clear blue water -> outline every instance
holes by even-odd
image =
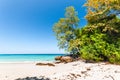
[[[0,54],[0,62],[25,62],[30,61],[28,62],[33,61],[31,62],[40,61],[54,61],[54,59],[56,56],[60,56],[65,54]]]

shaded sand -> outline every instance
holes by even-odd
[[[0,63],[0,80],[14,80],[18,78],[24,78],[29,76],[30,77],[35,77],[44,76],[51,79],[52,80],[120,80],[120,66],[118,65],[114,65],[103,63],[85,63],[81,61],[76,61],[78,62],[73,62],[65,64],[61,63],[59,64],[55,64],[55,67],[51,66],[38,66],[34,65],[37,63],[31,63],[33,62],[29,63]]]

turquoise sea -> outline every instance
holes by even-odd
[[[57,56],[61,56],[65,54],[0,54],[0,62],[30,62],[43,61],[54,61],[54,58]]]

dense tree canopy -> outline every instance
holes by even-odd
[[[86,5],[85,3],[86,8],[87,6],[88,12],[86,16],[86,20],[87,18],[88,23],[82,30],[82,37],[80,38],[82,45],[80,45],[81,47],[81,52],[80,50],[81,56],[82,58],[95,61],[108,61],[112,63],[120,63],[120,18],[119,20],[118,16],[120,13],[120,1],[118,0],[87,0]]]
[[[79,56],[84,59],[92,61],[108,61],[112,63],[115,63],[120,64],[120,0],[87,0],[85,4],[85,6],[87,9],[87,14],[85,17],[88,22],[89,23],[85,26],[81,28],[76,28],[76,27],[78,24],[79,20],[73,7],[68,7],[66,10],[66,17],[61,19],[60,20],[59,22],[55,24],[54,29],[55,32],[57,36],[57,38],[59,42],[60,47],[68,49],[66,50],[73,53],[79,53]],[[74,13],[73,17],[72,15],[67,16],[68,14],[72,14]]]

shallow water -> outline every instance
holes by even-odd
[[[56,56],[60,56],[65,54],[0,54],[0,60],[1,64],[3,62],[31,62],[44,61],[54,61],[54,57]]]

